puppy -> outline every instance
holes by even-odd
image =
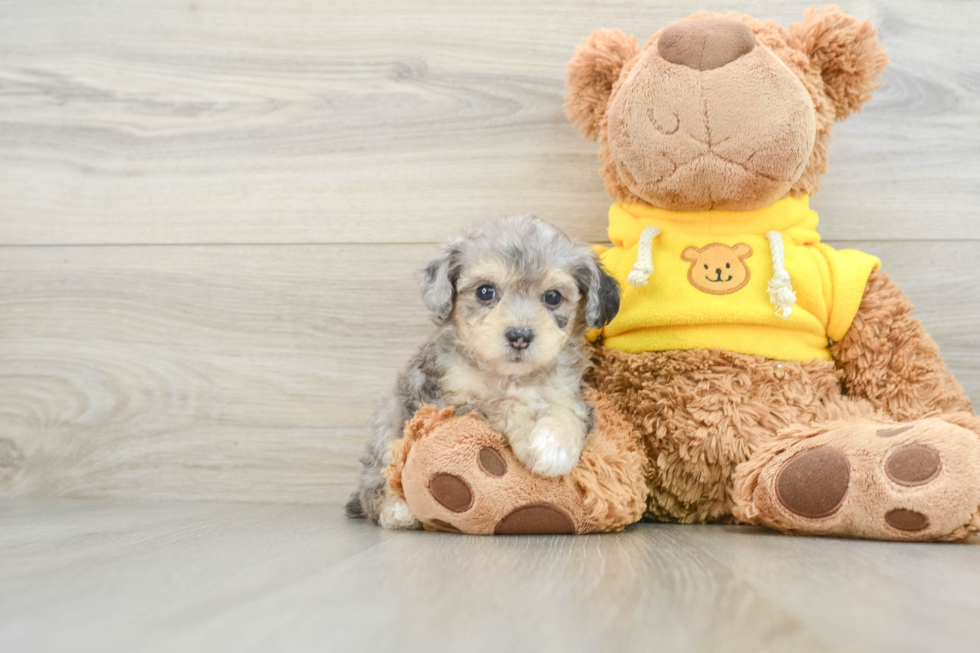
[[[383,400],[376,412],[362,463],[361,483],[346,506],[348,517],[368,517],[387,529],[418,528],[419,523],[402,500],[388,496],[383,470],[391,462],[392,443],[403,435],[405,425],[421,405],[454,406],[458,415],[474,411],[505,436],[516,456],[533,472],[547,477],[567,474],[577,463],[592,424],[592,408],[582,397],[583,376],[590,365],[584,335],[587,328],[597,328],[609,323],[618,311],[620,296],[616,281],[606,274],[589,248],[572,242],[562,231],[532,216],[515,216],[492,221],[444,246],[442,256],[429,264],[419,281],[423,300],[439,328],[398,377],[394,394]]]

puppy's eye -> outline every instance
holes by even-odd
[[[488,284],[484,284],[477,288],[476,295],[479,300],[485,302],[491,302],[495,297],[496,293],[495,286]]]
[[[558,291],[554,290],[549,290],[544,293],[543,298],[544,302],[548,305],[554,307],[558,306],[562,301],[563,297]]]

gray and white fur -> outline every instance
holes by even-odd
[[[505,436],[516,456],[532,471],[543,476],[560,476],[574,468],[592,425],[592,410],[583,397],[583,377],[590,363],[584,332],[607,324],[617,314],[620,298],[618,287],[587,246],[574,243],[562,231],[532,216],[513,216],[489,222],[445,244],[441,256],[429,264],[419,279],[422,297],[438,328],[399,376],[393,394],[383,399],[375,413],[362,463],[360,484],[345,508],[349,517],[367,517],[387,528],[419,528],[419,523],[402,500],[388,496],[383,470],[392,461],[392,445],[421,404],[455,407],[458,414],[474,411]]]

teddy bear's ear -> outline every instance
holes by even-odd
[[[682,260],[689,262],[693,262],[697,261],[701,250],[698,248],[693,246],[689,246],[682,252],[681,256]]]
[[[743,243],[739,243],[732,248],[734,253],[739,259],[743,259],[751,257],[753,253],[751,246]]]
[[[803,21],[790,26],[789,31],[796,41],[795,46],[802,50],[820,70],[827,94],[836,109],[836,120],[843,120],[869,100],[873,92],[879,84],[878,77],[889,61],[886,54],[876,37],[876,30],[870,21],[861,21],[834,6],[820,8],[813,7],[805,11]]]
[[[618,79],[624,65],[636,56],[640,50],[635,38],[615,29],[602,29],[592,33],[585,43],[579,45],[567,68],[565,111],[572,122],[580,127],[583,135],[594,140],[598,137],[600,120],[605,111],[613,85]]]

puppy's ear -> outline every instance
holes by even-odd
[[[452,311],[456,297],[456,283],[459,273],[459,248],[453,244],[449,244],[445,249],[443,256],[430,262],[421,275],[419,281],[420,291],[424,305],[432,312],[435,322],[440,325],[445,323]]]
[[[584,44],[579,45],[567,68],[565,111],[570,120],[579,127],[584,136],[593,140],[598,137],[600,120],[605,113],[613,85],[618,79],[625,64],[638,55],[640,50],[634,37],[615,29],[601,29],[592,33]]]
[[[834,6],[820,8],[812,7],[805,12],[803,21],[789,26],[790,37],[795,37],[795,46],[803,52],[820,71],[828,97],[834,105],[837,120],[843,120],[869,100],[879,84],[878,77],[889,61],[876,36],[876,30],[870,21],[861,21]]]
[[[605,272],[599,259],[593,254],[589,253],[586,260],[577,267],[574,276],[579,289],[585,300],[585,318],[588,328],[600,328],[611,322],[618,312],[620,304],[620,294],[618,282]]]

